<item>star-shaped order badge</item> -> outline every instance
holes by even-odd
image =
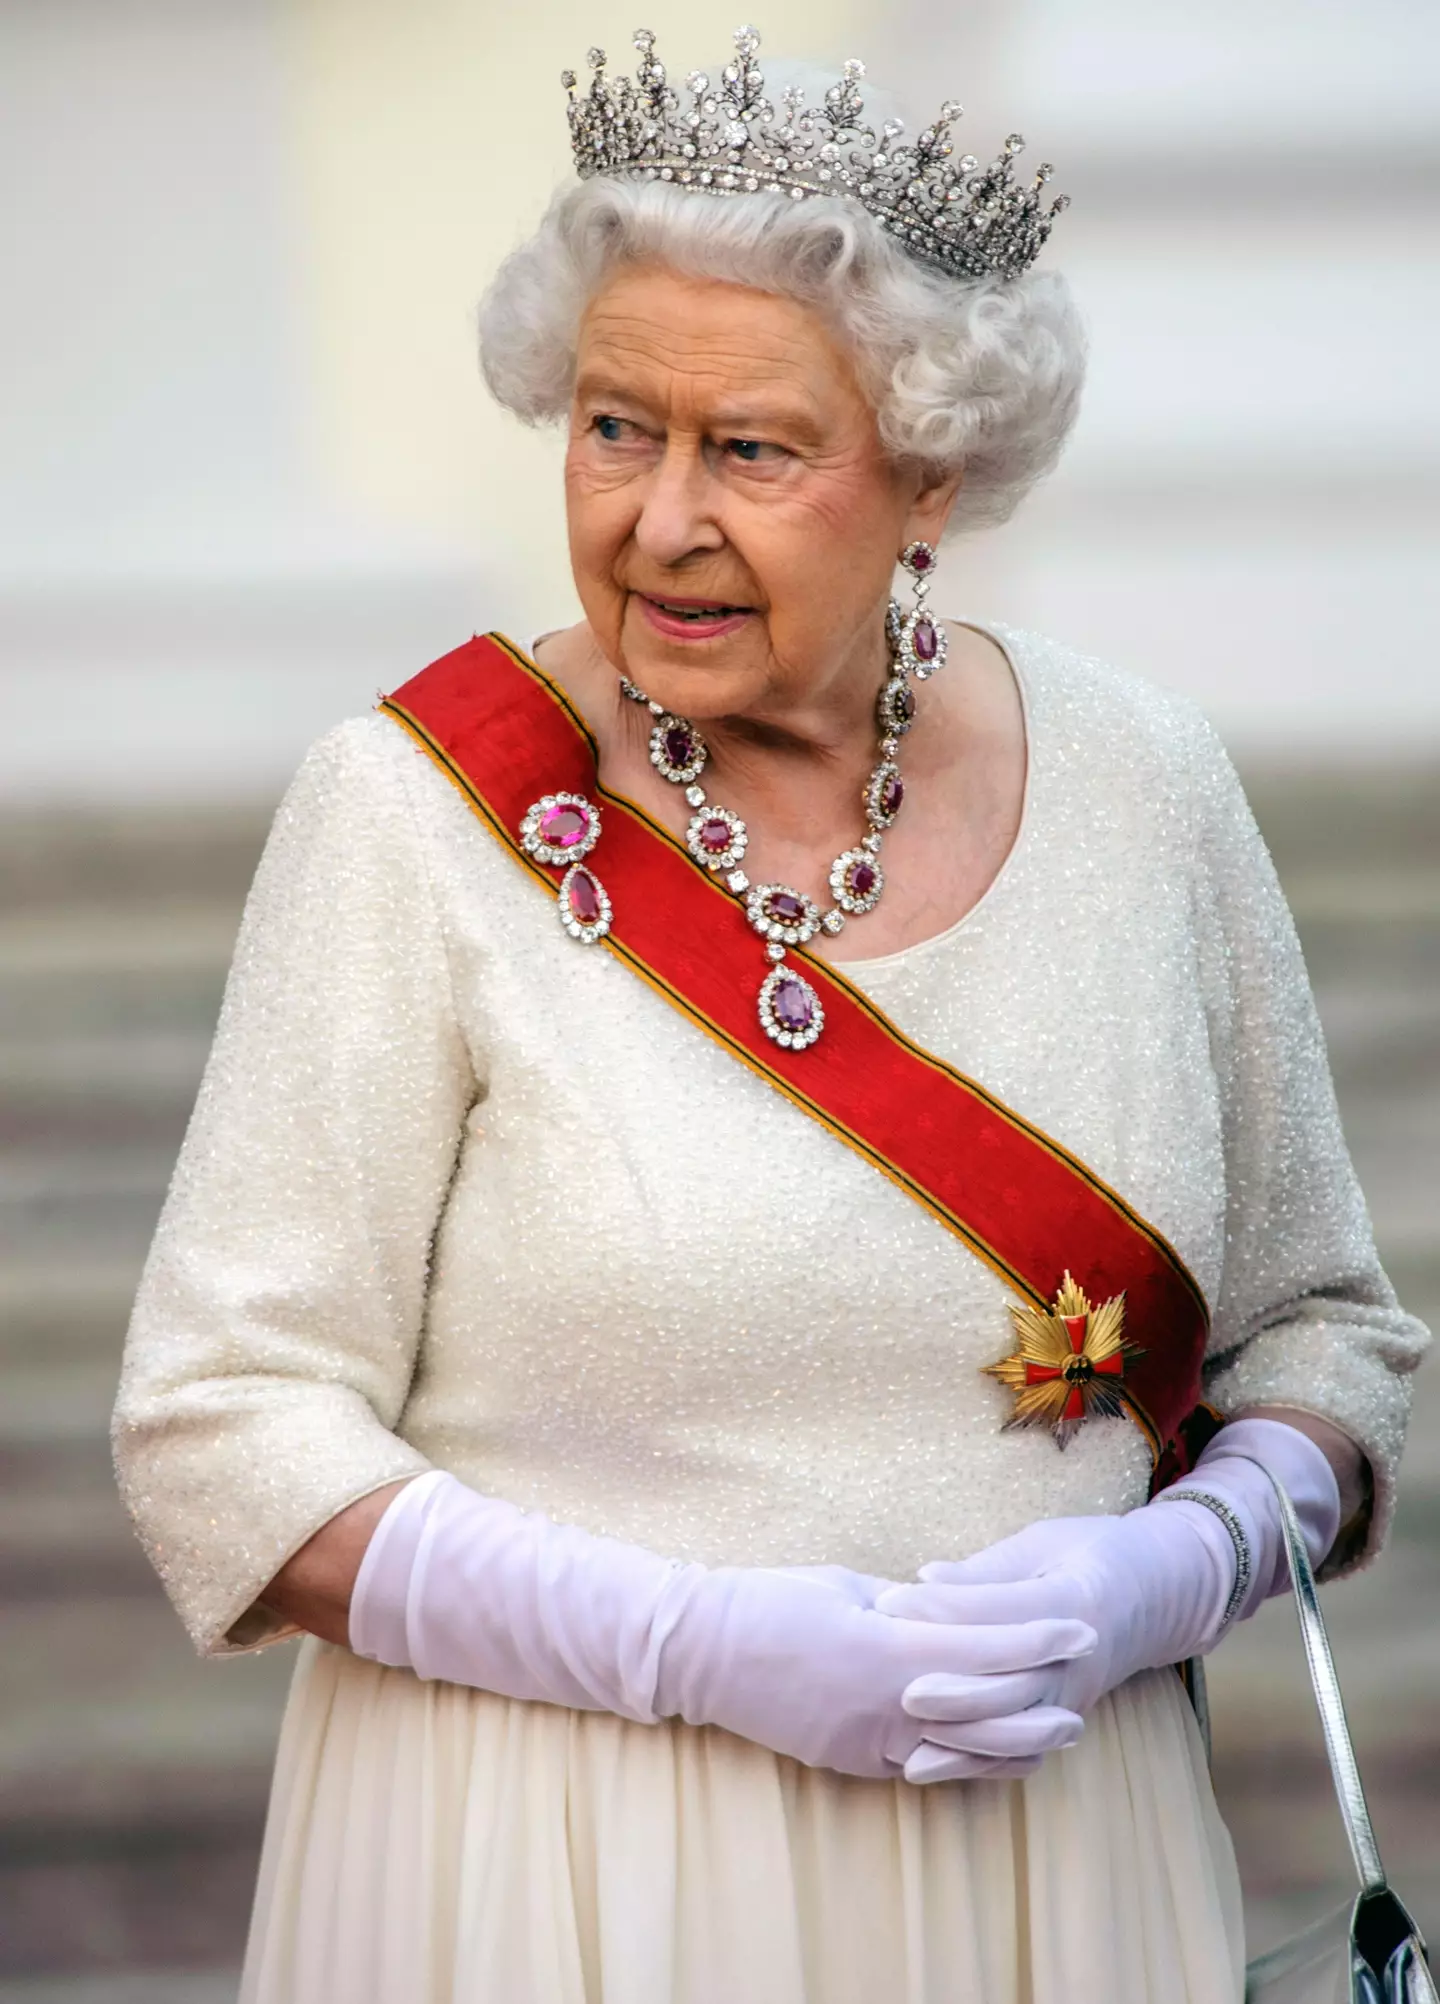
[[[1093,1307],[1068,1270],[1050,1311],[1025,1304],[1009,1308],[1019,1341],[1018,1351],[983,1369],[1018,1395],[1005,1429],[1047,1423],[1061,1449],[1090,1415],[1120,1415],[1126,1400],[1123,1378],[1126,1361],[1144,1352],[1124,1338],[1124,1293]]]

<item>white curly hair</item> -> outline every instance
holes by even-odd
[[[662,183],[600,176],[561,188],[534,235],[507,258],[484,296],[479,315],[481,366],[498,403],[531,424],[562,421],[569,411],[580,325],[586,306],[621,265],[659,264],[689,276],[740,283],[817,309],[851,351],[889,452],[937,479],[963,474],[950,531],[990,526],[1006,520],[1032,485],[1055,465],[1076,413],[1085,367],[1086,342],[1078,310],[1061,274],[1034,270],[1014,279],[955,280],[916,262],[857,203],[820,197],[797,202],[782,194],[702,195]]]

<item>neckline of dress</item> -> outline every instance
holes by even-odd
[[[887,954],[853,960],[822,959],[821,964],[829,966],[863,986],[865,974],[877,970],[890,970],[942,947],[962,933],[995,898],[1010,875],[1027,840],[1032,816],[1035,767],[1033,708],[1030,689],[1015,650],[991,623],[973,619],[950,622],[988,638],[999,648],[1011,672],[1021,709],[1025,754],[1025,766],[1020,815],[1013,841],[987,887],[963,914],[940,931]],[[549,629],[530,639],[527,651],[533,661],[537,658],[536,649],[558,629]]]

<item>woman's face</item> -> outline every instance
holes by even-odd
[[[893,465],[882,450],[875,418],[846,354],[817,314],[794,301],[646,265],[623,270],[593,299],[582,324],[565,475],[570,547],[577,587],[589,625],[607,657],[656,700],[691,717],[780,714],[812,705],[873,669],[880,654],[883,613],[898,552],[913,538],[937,539],[955,487],[925,489]]]

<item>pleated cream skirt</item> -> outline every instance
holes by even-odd
[[[1237,2004],[1243,1993],[1241,1910],[1232,1849],[1216,1809],[1189,1703],[1172,1672],[1148,1673],[1100,1704],[1080,1743],[1022,1782],[909,1787],[809,1770],[717,1730],[629,1722],[502,1699],[371,1665],[329,1645],[305,1644],[283,1729],[240,2004]]]

